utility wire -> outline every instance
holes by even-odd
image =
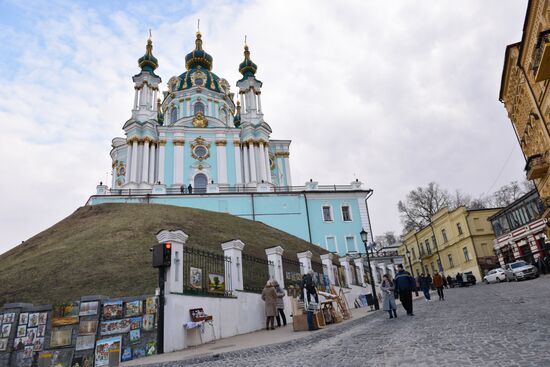
[[[513,152],[516,147],[516,144],[514,143],[511,150],[506,159],[499,172],[497,176],[489,188],[489,189],[484,192],[481,196],[482,197],[487,193],[491,191],[494,186],[497,182],[504,170],[504,169],[509,161]]]

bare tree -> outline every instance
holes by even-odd
[[[496,207],[503,207],[507,206],[513,202],[532,189],[530,185],[524,182],[521,184],[517,181],[511,181],[510,183],[503,186],[493,193],[492,198],[492,204]]]
[[[419,230],[430,222],[433,215],[441,209],[450,205],[451,201],[449,193],[445,190],[441,189],[435,182],[431,182],[425,187],[418,187],[408,193],[405,201],[398,201],[398,208],[405,231],[409,231],[414,229]]]

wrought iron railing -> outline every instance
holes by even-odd
[[[208,295],[220,297],[228,297],[232,295],[231,258],[220,254],[185,246],[183,250],[182,267],[183,291],[185,294],[204,295]]]
[[[303,265],[299,261],[286,258],[283,257],[282,259],[285,287],[291,287],[289,286],[299,287],[301,283],[302,279],[303,271]]]
[[[242,260],[243,286],[245,291],[257,293],[261,293],[266,284],[269,279],[273,278],[274,272],[274,266],[273,262],[266,259],[258,258],[242,253]]]

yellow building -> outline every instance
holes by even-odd
[[[453,277],[458,273],[466,273],[470,272],[480,281],[485,273],[498,265],[498,260],[493,248],[494,233],[488,218],[500,210],[499,208],[490,209],[468,210],[464,206],[450,212],[446,207],[442,209],[432,216],[432,223],[418,231],[411,231],[405,235],[398,251],[399,255],[403,256],[406,267],[416,277],[422,272],[432,274],[437,270]]]
[[[538,189],[540,197],[546,205],[550,208],[550,99],[548,89],[550,74],[550,1],[530,0],[527,8],[521,41],[507,46],[506,50],[501,82],[499,100],[503,102],[513,126],[526,161],[525,167],[527,178],[534,181]],[[550,209],[543,214],[544,218],[550,219]]]

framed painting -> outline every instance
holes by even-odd
[[[39,315],[39,325],[45,325],[47,323],[48,313],[46,312],[41,312]]]
[[[130,325],[130,329],[132,330],[139,329],[141,328],[142,318],[143,317],[134,317],[130,319],[131,324]]]
[[[148,342],[147,344],[146,342],[145,353],[146,356],[150,356],[156,354],[156,342]]]
[[[4,324],[1,326],[0,333],[2,338],[9,338],[11,332],[12,324]]]
[[[70,346],[72,343],[72,328],[53,328],[51,334],[50,347],[54,348],[59,347]]]
[[[127,361],[132,360],[132,348],[130,347],[125,347],[123,350],[122,356],[121,357],[121,361],[123,362]]]
[[[53,306],[52,313],[52,326],[63,326],[68,325],[77,324],[79,320],[79,302],[71,302],[69,303],[57,304]]]
[[[26,332],[27,326],[25,325],[21,325],[17,327],[17,332],[16,336],[19,337],[24,337],[26,336]]]
[[[138,316],[142,314],[143,312],[143,302],[140,300],[136,301],[130,301],[125,303],[125,307],[124,316],[127,317]]]
[[[19,316],[19,325],[26,325],[28,322],[29,313],[20,313]]]
[[[95,335],[97,332],[98,325],[98,321],[96,320],[84,320],[80,322],[78,334],[81,335]]]
[[[131,319],[122,319],[119,320],[102,321],[100,325],[100,334],[105,335],[118,334],[127,333],[130,331]]]
[[[94,359],[94,358],[93,354],[90,354],[82,356],[74,357],[72,363],[72,367],[93,367]]]
[[[34,351],[42,351],[44,348],[44,338],[42,337],[36,337],[33,343],[34,349]]]
[[[196,289],[202,289],[202,269],[200,268],[190,267],[190,287]]]
[[[146,313],[149,314],[154,314],[157,312],[158,306],[158,298],[156,297],[148,297],[146,300]]]
[[[80,306],[79,315],[80,316],[88,316],[97,315],[99,307],[99,301],[91,301],[89,302],[81,302]]]
[[[72,357],[73,359],[73,353],[74,353],[72,349],[63,349],[59,350],[56,350],[52,351],[52,362],[51,366],[60,367],[71,367]]]
[[[13,323],[15,322],[16,314],[14,313],[5,313],[3,316],[3,321],[2,321],[4,324],[9,323]]]
[[[155,315],[153,314],[148,314],[143,316],[143,329],[147,331],[151,331],[154,330],[155,324]]]
[[[140,358],[145,357],[145,348],[143,347],[134,347],[133,350],[133,359],[137,359]]]
[[[83,336],[78,336],[76,340],[76,345],[75,350],[78,351],[92,349],[94,349],[95,341],[95,335],[81,335]]]
[[[46,326],[47,325],[39,325],[37,328],[37,337],[43,337],[45,336]]]
[[[140,329],[136,329],[134,330],[130,330],[130,343],[133,344],[139,343],[140,339]]]
[[[0,338],[0,351],[6,351],[8,347],[8,343],[9,339],[7,338]]]
[[[209,274],[209,287],[208,291],[214,293],[225,293],[225,284],[224,279],[225,281],[224,275],[216,274]]]
[[[117,336],[109,339],[104,339],[97,341],[95,349],[95,367],[109,366],[111,360],[115,361],[118,353],[118,361],[120,361],[121,347],[121,336]]]
[[[40,313],[33,313],[29,314],[28,326],[31,327],[35,327],[39,325],[39,319]]]
[[[107,302],[103,304],[103,309],[102,316],[104,320],[114,319],[118,319],[123,317],[123,302],[121,301],[110,301],[112,302]]]

